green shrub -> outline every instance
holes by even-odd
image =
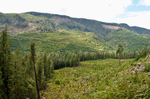
[[[145,71],[146,72],[150,72],[150,64],[146,65],[145,66],[144,72]]]
[[[150,52],[145,49],[147,48],[144,48],[141,53],[137,56],[136,55],[135,61],[137,61],[141,58],[145,58],[146,56],[146,55]]]
[[[136,64],[135,63],[131,63],[131,66],[136,66]]]
[[[55,84],[60,85],[60,81],[61,80],[57,79],[55,80]]]
[[[65,99],[70,99],[68,94],[66,94],[64,95]]]

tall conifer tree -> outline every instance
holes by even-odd
[[[37,73],[37,77],[39,84],[39,88],[41,89],[42,76],[42,72],[43,70],[42,66],[43,66],[41,59],[42,59],[40,56],[37,62],[37,70],[38,68]]]
[[[118,54],[119,52],[119,67],[121,64],[121,54],[123,51],[123,46],[120,44],[118,44],[118,48],[116,52]]]
[[[9,99],[9,83],[10,73],[11,59],[11,49],[10,51],[11,45],[11,41],[8,35],[8,33],[7,26],[5,26],[4,32],[3,30],[0,38],[0,56],[1,54],[0,63],[0,67],[2,75],[3,82],[2,89],[5,93],[7,97],[7,99]]]
[[[40,99],[39,88],[38,84],[36,71],[35,64],[35,55],[36,57],[35,50],[35,44],[34,40],[32,40],[30,45],[31,57],[32,63],[33,61],[35,75],[36,85],[37,89],[38,99]]]
[[[43,55],[43,59],[44,71],[44,75],[47,79],[47,58],[46,53],[45,51]]]
[[[51,60],[50,53],[47,59],[48,65],[48,78],[52,77],[51,76]]]
[[[24,74],[23,70],[24,72],[24,67],[22,66],[22,62],[20,52],[18,48],[17,48],[14,55],[13,55],[11,72],[12,73],[11,76],[11,81],[10,79],[11,83],[10,86],[11,84],[11,89],[10,98],[13,99],[22,99],[26,98],[27,90],[25,86],[24,79],[23,74],[24,76],[23,72]]]

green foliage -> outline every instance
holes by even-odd
[[[32,13],[24,14],[4,14],[0,13],[1,18],[0,21],[1,24],[7,24],[10,26],[9,31],[11,32],[17,29],[18,33],[21,31],[29,32],[20,34],[10,35],[13,43],[12,49],[14,52],[10,51],[11,41],[7,32],[7,26],[4,30],[0,35],[0,98],[15,98],[15,99],[26,98],[26,96],[32,99],[37,99],[38,85],[40,90],[47,90],[42,95],[48,98],[100,98],[104,99],[109,98],[149,98],[150,96],[149,85],[150,87],[150,80],[147,75],[141,72],[139,74],[136,70],[135,74],[131,73],[127,74],[125,70],[132,66],[128,65],[132,63],[127,60],[122,60],[122,66],[118,68],[117,60],[113,59],[107,59],[108,58],[121,58],[123,59],[136,57],[137,53],[137,48],[141,49],[145,46],[148,46],[150,39],[147,35],[140,35],[134,32],[129,31],[132,29],[135,31],[140,28],[132,28],[125,24],[108,24],[91,20],[81,19],[75,19],[65,16],[54,15],[46,14]],[[144,48],[142,51],[138,50],[138,55],[136,61],[141,58],[145,58],[149,52],[149,48]],[[120,26],[120,28],[116,30],[114,29],[108,29],[102,25]],[[124,48],[124,53],[121,44],[117,50],[118,55],[114,53],[118,43],[123,44]],[[150,71],[150,66],[144,64],[146,73]],[[21,49],[21,53],[27,52],[31,52],[30,54],[26,53],[21,57],[19,49]],[[149,30],[141,29],[140,34],[147,34],[142,32],[144,31],[148,32]],[[98,61],[87,61],[88,60],[96,60]],[[107,60],[97,60],[98,59],[105,59]],[[34,37],[34,41],[30,41],[33,39]],[[81,61],[85,61],[87,62],[79,62]],[[37,77],[36,74],[36,69],[37,71]],[[49,54],[47,57],[47,52]],[[35,48],[35,44],[37,45]],[[53,70],[58,69],[60,70]]]
[[[12,50],[15,50],[18,46],[20,50],[21,49],[22,49],[21,53],[25,52],[29,52],[30,50],[28,46],[30,46],[30,41],[34,38],[36,45],[36,49],[42,54],[44,51],[48,53],[52,52],[56,52],[59,51],[64,54],[68,51],[75,52],[75,51],[79,52],[81,49],[83,52],[88,51],[92,52],[95,51],[103,51],[101,50],[109,51],[111,50],[112,52],[115,48],[115,47],[103,40],[99,38],[98,40],[97,40],[93,38],[94,34],[92,33],[86,32],[79,33],[74,31],[62,31],[64,32],[56,33],[26,33],[15,35],[11,35],[12,43],[13,41]],[[86,34],[84,35],[83,33],[84,33]],[[67,34],[69,35],[66,35]],[[92,43],[89,43],[90,42]]]
[[[30,46],[31,55],[31,59],[33,62],[34,64],[35,62],[35,55],[36,57],[35,52],[35,44],[34,40],[32,40]]]
[[[54,23],[50,20],[48,19],[44,20],[43,20],[39,22],[39,25],[36,30],[42,32],[46,33],[46,32],[50,33],[48,32],[55,32],[57,30]]]
[[[36,64],[37,68],[37,79],[39,83],[39,88],[41,85],[42,80],[43,76],[42,78],[43,69],[43,65],[41,59],[42,61],[42,58],[38,58],[38,60]],[[40,89],[42,89],[41,87]]]
[[[4,30],[0,35],[0,76],[0,98],[4,99],[8,98],[15,99],[23,99],[27,97],[28,97],[31,99],[36,99],[37,97],[36,93],[39,92],[36,90],[37,76],[35,76],[34,75],[34,69],[35,71],[35,75],[36,75],[36,69],[37,67],[38,72],[38,81],[40,84],[40,89],[42,90],[46,88],[46,84],[48,79],[51,79],[49,78],[53,76],[51,75],[45,77],[42,72],[43,72],[43,61],[41,57],[37,55],[36,54],[35,49],[35,45],[34,41],[31,41],[31,47],[30,45],[31,51],[31,53],[25,53],[24,56],[21,55],[18,47],[14,52],[11,52],[10,48],[11,46],[11,41],[7,33],[7,28],[6,26]],[[48,70],[46,71],[48,74],[52,74],[54,69],[53,63],[49,56],[48,60],[49,59],[51,61],[46,62],[46,66],[48,67],[49,66]],[[35,61],[38,60],[37,62]],[[36,67],[35,66],[36,63]]]
[[[140,49],[141,51],[144,47],[148,47],[150,41],[148,36],[144,35],[140,35],[134,32],[130,31],[126,29],[121,29],[123,30],[113,32],[113,38],[108,41],[110,43],[116,46],[117,44],[118,46],[118,43],[122,44],[124,46],[124,50],[127,51],[131,51]]]
[[[11,50],[15,50],[18,46],[19,49],[23,49],[21,51],[21,53],[28,52],[30,51],[29,47],[28,47],[33,37],[35,41],[35,43],[37,43],[36,49],[42,54],[44,51],[48,53],[52,52],[56,52],[59,51],[64,54],[68,51],[75,52],[75,51],[79,52],[80,50],[84,52],[88,51],[89,52],[103,51],[107,51],[111,52],[116,50],[117,48],[118,43],[121,43],[124,47],[124,51],[136,51],[139,49],[141,49],[148,46],[150,41],[150,38],[141,35],[137,35],[137,33],[131,32],[125,29],[122,30],[117,32],[113,32],[113,38],[108,41],[102,40],[104,39],[98,38],[95,34],[88,32],[82,32],[70,31],[66,31],[55,33],[26,33],[15,35],[11,35],[11,39],[13,43]],[[125,53],[128,54],[130,53]],[[93,37],[94,35],[94,39]]]
[[[135,59],[135,61],[137,61],[141,58],[145,58],[147,55],[148,54],[150,53],[150,48],[148,46],[146,49],[146,47],[142,49],[142,51],[139,50],[138,54]]]
[[[25,86],[25,79],[21,76],[24,75],[25,71],[24,73],[24,67],[22,66],[22,62],[20,53],[18,48],[17,48],[14,55],[13,55],[11,72],[12,73],[10,78],[11,80],[10,79],[11,83],[11,89],[10,98],[15,99],[26,98],[27,90],[27,88]]]
[[[36,70],[35,65],[35,55],[36,57],[35,50],[35,45],[34,40],[32,40],[30,46],[31,55],[31,59],[33,63],[35,76],[36,85],[37,91],[38,99],[40,99],[39,87],[38,83]]]
[[[51,73],[53,73],[53,71],[54,67],[52,70],[52,61],[50,55],[50,53],[47,58],[47,65],[48,63],[47,67],[48,65],[47,70],[47,77],[50,78],[51,77]]]
[[[150,72],[150,64],[146,64],[148,65],[145,65],[144,71],[146,72]]]
[[[123,46],[120,44],[118,44],[118,48],[116,52],[118,54],[119,52],[119,67],[121,65],[120,61],[121,57],[121,53],[123,52]]]
[[[58,79],[56,79],[55,82],[56,85],[60,85],[60,80]]]
[[[120,55],[123,51],[123,46],[120,44],[118,44],[117,48],[118,46],[118,48],[116,52],[118,54],[119,53]]]
[[[0,23],[3,24],[8,25],[12,24],[16,27],[20,28],[24,28],[28,26],[27,25],[26,19],[22,18],[20,15],[16,14],[6,14],[0,13],[0,18],[1,16],[0,21]]]
[[[28,13],[16,14],[5,14],[1,13],[0,16],[1,16],[0,23],[2,24],[6,24],[10,27],[9,29],[9,33],[11,34],[20,33],[24,33],[31,36],[32,37],[25,37],[23,34],[21,39],[19,35],[18,35],[12,38],[13,43],[12,50],[15,50],[18,46],[22,53],[26,51],[30,52],[28,46],[31,39],[34,38],[40,43],[38,46],[40,52],[45,52],[43,51],[50,52],[55,51],[55,52],[59,51],[61,52],[78,50],[87,51],[91,51],[89,52],[102,50],[105,51],[113,51],[115,50],[118,43],[120,43],[124,46],[124,50],[126,51],[130,51],[137,50],[138,48],[142,49],[143,47],[148,46],[150,41],[149,34],[150,31],[146,29],[137,27],[130,27],[126,24],[106,23],[93,20],[83,19],[69,18],[71,17],[65,16],[52,14],[33,12],[26,12]],[[81,35],[71,35],[68,33],[75,33],[82,34],[82,38]],[[112,27],[118,27],[118,29],[108,28],[104,25]],[[91,37],[87,37],[87,32],[88,32],[92,33]],[[37,33],[41,33],[41,35],[37,34],[28,34],[28,32]],[[3,29],[3,25],[0,25],[0,29]],[[62,32],[62,30],[67,31],[67,33]],[[45,37],[42,35],[43,33],[46,37],[46,41],[45,39],[44,41]],[[49,38],[51,37],[55,37],[53,39]],[[60,35],[59,36],[56,34],[60,33]],[[60,38],[62,34],[62,39],[60,39]],[[54,33],[50,35],[49,33],[50,33]],[[147,34],[145,35],[140,35],[142,34]],[[46,33],[49,35],[44,34]]]
[[[48,71],[47,73],[48,68],[46,67],[48,67],[47,62],[47,56],[45,51],[43,54],[43,60],[44,72],[44,76],[47,77],[48,77]]]
[[[46,98],[66,98],[64,97],[74,98],[91,99],[96,98],[105,99],[109,99],[114,98],[112,99],[130,98],[130,99],[134,98],[138,99],[139,98],[148,98],[150,97],[149,90],[150,83],[149,82],[150,80],[146,73],[141,72],[139,73],[127,73],[126,70],[131,68],[130,63],[131,59],[123,59],[122,62],[122,66],[118,66],[118,60],[114,59],[108,59],[104,60],[86,61],[80,63],[81,66],[76,68],[68,68],[70,67],[59,69],[60,70],[55,70],[55,73],[52,78],[47,85],[46,91],[44,92],[44,96],[46,96]],[[57,81],[60,84],[56,84]]]
[[[0,86],[4,85],[3,84],[2,73],[2,65],[1,67],[2,63],[3,57],[4,56],[0,55]],[[0,54],[2,54],[2,42],[1,37],[2,33],[0,33]],[[2,94],[2,91],[1,92]]]
[[[1,35],[0,36],[0,56],[1,54],[0,61],[0,70],[2,74],[1,77],[2,75],[3,85],[1,81],[2,86],[1,87],[4,92],[7,97],[8,98],[9,98],[9,94],[11,93],[9,93],[10,75],[11,63],[12,57],[10,48],[11,46],[11,41],[8,35],[8,32],[7,27],[6,25],[4,30],[3,30]]]

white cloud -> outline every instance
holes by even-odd
[[[143,5],[150,6],[150,0],[140,0],[138,3],[138,5]]]
[[[63,6],[66,10],[67,8],[66,13],[62,12],[61,11],[62,10],[58,10],[61,12],[57,12],[60,14],[65,14],[73,17],[84,18],[100,20],[104,21],[108,21],[120,14],[124,13],[125,12],[125,8],[132,4],[131,0],[77,0],[73,1],[69,0],[70,1],[66,0],[65,1],[66,4]]]
[[[117,17],[116,22],[122,23],[126,23],[130,25],[131,26],[136,26],[143,27],[149,29],[150,29],[150,19],[149,21],[150,15],[150,11],[142,11],[140,12],[130,12],[126,13],[127,17],[122,19],[120,18],[118,18]]]
[[[132,4],[132,0],[41,0],[43,1],[35,0],[27,0],[23,1],[17,0],[3,0],[2,2],[1,0],[0,12],[9,13],[7,12],[12,12],[16,13],[31,11],[43,12],[59,14],[66,15],[73,17],[84,18],[92,19],[104,21],[108,21],[112,19],[118,15],[124,13],[126,8],[130,5]],[[7,9],[6,7],[7,4]]]

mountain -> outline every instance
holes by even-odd
[[[6,25],[12,27],[8,29],[12,30],[9,32],[12,33],[17,33],[17,31],[20,32],[53,32],[57,30],[57,28],[64,27],[62,28],[76,29],[74,28],[81,30],[81,31],[92,32],[96,33],[99,37],[103,37],[104,36],[109,32],[110,32],[114,29],[114,30],[120,28],[125,28],[131,31],[133,31],[139,34],[145,34],[149,36],[150,36],[150,30],[143,28],[137,27],[135,26],[131,27],[126,24],[109,23],[101,22],[99,21],[80,18],[72,18],[68,16],[63,15],[51,14],[47,13],[29,12],[25,12],[27,13],[15,14],[16,13],[10,14],[6,14],[0,13],[0,29],[1,29]],[[116,27],[118,27],[119,28],[114,28]]]
[[[81,18],[72,18],[68,16],[63,15],[51,14],[47,13],[29,12],[25,12],[27,13],[15,14],[17,13],[8,14],[0,13],[0,31],[2,31],[3,30],[5,25],[7,25],[9,33],[12,34],[11,37],[13,43],[12,48],[12,50],[16,49],[16,47],[19,47],[22,52],[27,51],[29,51],[29,47],[30,41],[33,37],[37,42],[37,47],[41,53],[42,52],[45,51],[44,50],[48,52],[58,51],[62,52],[71,51],[80,51],[78,50],[87,51],[115,51],[118,43],[119,43],[123,44],[124,48],[126,51],[130,51],[140,49],[150,44],[150,30],[147,29],[134,26],[132,27],[126,24],[108,23],[92,20]]]

